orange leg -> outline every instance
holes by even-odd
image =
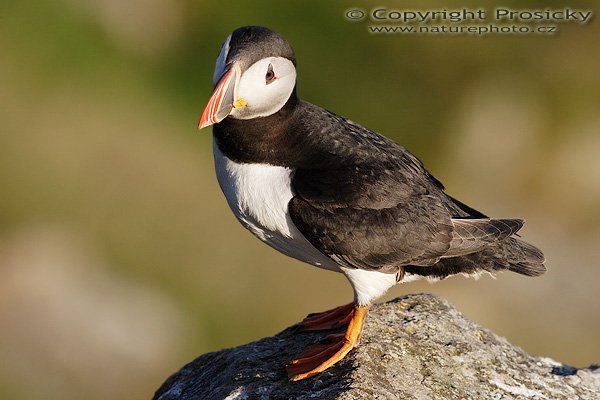
[[[319,313],[309,314],[302,322],[302,331],[314,331],[334,329],[348,325],[354,312],[354,303],[350,303],[339,307]]]
[[[309,347],[286,367],[289,378],[293,381],[301,380],[315,375],[327,369],[345,357],[351,349],[358,344],[364,324],[365,317],[368,311],[368,307],[353,306],[352,315],[347,330],[344,334],[336,334],[328,335],[323,342],[314,345]]]

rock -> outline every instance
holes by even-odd
[[[343,361],[320,375],[298,382],[289,382],[283,366],[307,346],[325,336],[329,332],[317,333],[299,332],[297,324],[274,336],[253,343],[200,356],[169,378],[156,392],[154,400],[170,400],[223,399],[232,400],[275,399],[547,399],[600,399],[600,368],[593,366],[585,370],[563,365],[548,358],[534,357],[500,337],[470,321],[444,300],[431,295],[422,294],[405,296],[373,307],[368,315],[360,346],[353,350]]]

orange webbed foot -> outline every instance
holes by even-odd
[[[335,329],[343,327],[349,324],[350,321],[354,312],[354,303],[349,303],[323,312],[310,314],[301,322],[301,329],[304,331],[315,331]]]
[[[345,333],[328,335],[324,340],[309,347],[295,359],[288,364],[286,368],[289,378],[293,381],[301,380],[315,375],[327,369],[345,357],[351,349],[358,345],[363,327],[368,308],[359,306],[352,305],[348,327]],[[329,316],[346,305],[329,311],[332,314],[315,314],[318,316]]]

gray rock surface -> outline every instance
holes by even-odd
[[[284,365],[307,346],[328,334],[299,332],[297,324],[276,335],[242,346],[200,356],[169,378],[156,392],[154,400],[169,400],[223,399],[232,400],[273,399],[570,399],[600,399],[600,368],[578,369],[563,365],[547,358],[533,357],[504,339],[468,320],[444,300],[431,295],[422,294],[401,297],[387,303],[374,306],[368,315],[360,346],[352,351],[342,362],[320,375],[298,382],[290,382],[286,377]]]

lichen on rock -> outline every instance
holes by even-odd
[[[584,370],[566,366],[548,358],[534,357],[488,330],[470,321],[444,300],[429,294],[403,296],[389,302],[373,306],[367,318],[360,345],[338,364],[319,375],[299,382],[289,382],[283,366],[306,347],[324,337],[328,333],[298,332],[299,325],[295,325],[274,336],[238,347],[202,355],[171,376],[156,392],[154,400],[176,400],[217,399],[237,400],[268,399],[338,399],[342,400],[373,399],[544,399],[552,400],[573,399],[600,400],[600,369],[593,366]]]

